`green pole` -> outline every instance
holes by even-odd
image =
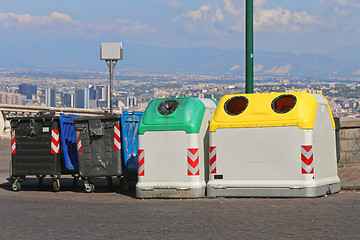
[[[245,53],[246,57],[245,82],[246,80],[246,93],[253,93],[253,84],[254,86],[253,79],[254,75],[253,70],[253,59],[254,54],[253,49],[253,0],[246,0],[246,42],[245,40],[246,49]]]

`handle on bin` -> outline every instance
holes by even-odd
[[[35,136],[35,120],[34,119],[30,119],[29,125],[30,129],[29,137],[30,136]]]
[[[116,125],[115,122],[105,122],[105,128],[112,128]]]
[[[50,120],[44,118],[42,119],[43,121],[43,126],[50,127],[52,123],[54,120],[54,118],[50,118],[52,119]]]
[[[19,124],[20,120],[21,119],[17,119],[17,121],[16,121],[13,119],[10,120],[11,128],[17,128]]]

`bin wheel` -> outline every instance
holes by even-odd
[[[54,179],[53,184],[53,190],[54,192],[58,192],[60,189],[60,184],[59,179]]]
[[[120,185],[120,189],[123,191],[128,191],[130,186],[128,181],[126,180],[121,180]]]
[[[78,178],[74,177],[73,180],[72,184],[74,188],[75,187],[76,187],[78,182]]]
[[[12,189],[15,191],[20,191],[21,187],[21,185],[19,181],[20,180],[15,180],[15,181],[12,185]]]
[[[106,180],[107,178],[107,183],[109,188],[112,188],[113,184],[112,179],[112,177],[107,177]]]
[[[95,188],[94,184],[90,183],[87,185],[89,186],[85,186],[85,191],[88,193],[92,193],[95,189]]]
[[[38,183],[39,181],[38,185],[39,183],[39,188],[41,191],[44,187],[43,182],[44,177],[38,177]]]

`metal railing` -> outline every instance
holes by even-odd
[[[40,111],[54,111],[56,116],[60,116],[60,113],[69,114],[73,114],[89,116],[104,115],[110,115],[110,112],[105,110],[91,109],[70,108],[60,107],[50,107],[32,106],[16,105],[12,105],[0,104],[0,138],[10,138],[10,123],[6,119],[11,116],[37,116]],[[119,110],[115,110],[113,114],[120,114],[123,112]]]

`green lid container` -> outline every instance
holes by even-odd
[[[138,130],[138,134],[141,135],[148,131],[184,131],[189,134],[192,133],[199,133],[201,125],[204,115],[206,108],[204,104],[198,99],[190,97],[184,98],[171,98],[153,99],[148,105],[141,120]]]

